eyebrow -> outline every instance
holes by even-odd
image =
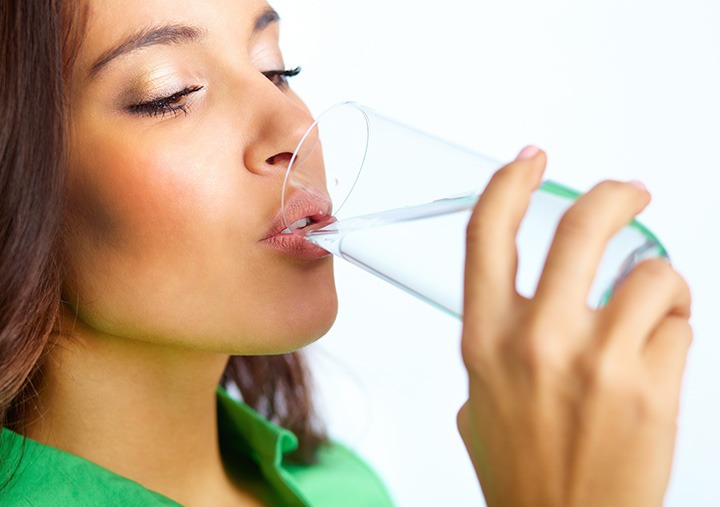
[[[199,28],[187,25],[173,24],[143,29],[131,35],[112,48],[104,52],[98,57],[90,68],[88,77],[92,79],[113,60],[121,56],[149,46],[158,45],[166,45],[193,42],[202,38],[204,31]],[[261,31],[272,23],[280,21],[279,14],[269,6],[255,20],[253,26],[253,35]]]
[[[272,23],[277,22],[280,20],[279,14],[275,10],[268,6],[255,20],[253,31],[253,35],[259,32],[265,28]]]

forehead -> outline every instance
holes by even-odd
[[[95,23],[100,23],[109,29],[115,26],[137,23],[157,22],[176,18],[194,19],[217,16],[223,17],[249,15],[268,7],[267,0],[80,0],[79,4],[85,9]]]
[[[165,25],[179,25],[194,26],[205,32],[214,40],[221,43],[225,39],[235,45],[240,41],[246,40],[251,36],[255,19],[270,7],[265,0],[85,0],[83,4],[84,10],[84,33],[78,53],[77,65],[87,67],[91,65],[94,58],[137,33],[148,29]]]

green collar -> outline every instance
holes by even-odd
[[[218,391],[218,422],[219,436],[224,457],[232,461],[238,461],[245,457],[250,457],[258,466],[263,476],[282,501],[283,505],[303,507],[308,505],[302,494],[283,466],[283,456],[298,449],[298,439],[293,433],[269,421],[246,405],[231,398],[225,390],[221,388]]]
[[[0,491],[0,505],[24,504],[41,505],[109,505],[117,503],[120,498],[125,505],[160,505],[175,506],[180,505],[168,498],[80,457],[37,442],[4,428],[0,434],[0,484],[6,484]],[[294,434],[265,419],[246,405],[231,398],[223,388],[217,391],[219,435],[225,459],[239,466],[253,461],[284,506],[304,507],[308,504],[283,467],[283,456],[297,448],[298,442]]]

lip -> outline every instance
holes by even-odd
[[[266,235],[261,241],[272,248],[292,257],[304,260],[314,260],[330,255],[327,251],[305,240],[302,231],[294,231],[290,233],[283,233],[287,228],[285,217],[288,224],[303,218],[310,218],[314,223],[308,227],[316,229],[335,221],[335,219],[331,214],[331,204],[327,196],[300,190],[296,190],[285,203],[285,215],[282,209],[276,214]]]

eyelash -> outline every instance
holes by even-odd
[[[182,99],[190,95],[203,89],[203,86],[191,86],[165,97],[161,97],[148,101],[132,105],[128,107],[129,112],[139,115],[146,115],[151,117],[164,116],[169,113],[176,117],[181,112],[187,114],[187,103],[178,103]],[[287,79],[298,75],[301,70],[300,66],[292,69],[266,71],[261,73],[280,89],[286,87],[288,83]]]
[[[287,78],[297,76],[301,71],[301,67],[296,67],[292,69],[280,70],[276,70],[261,72],[266,77],[278,87],[283,88],[288,85]]]
[[[131,113],[139,115],[145,115],[153,117],[161,116],[162,117],[169,113],[176,117],[180,112],[187,114],[187,105],[184,101],[179,103],[180,100],[190,95],[203,89],[203,86],[191,86],[167,96],[158,98],[145,102],[132,105],[128,108]]]

